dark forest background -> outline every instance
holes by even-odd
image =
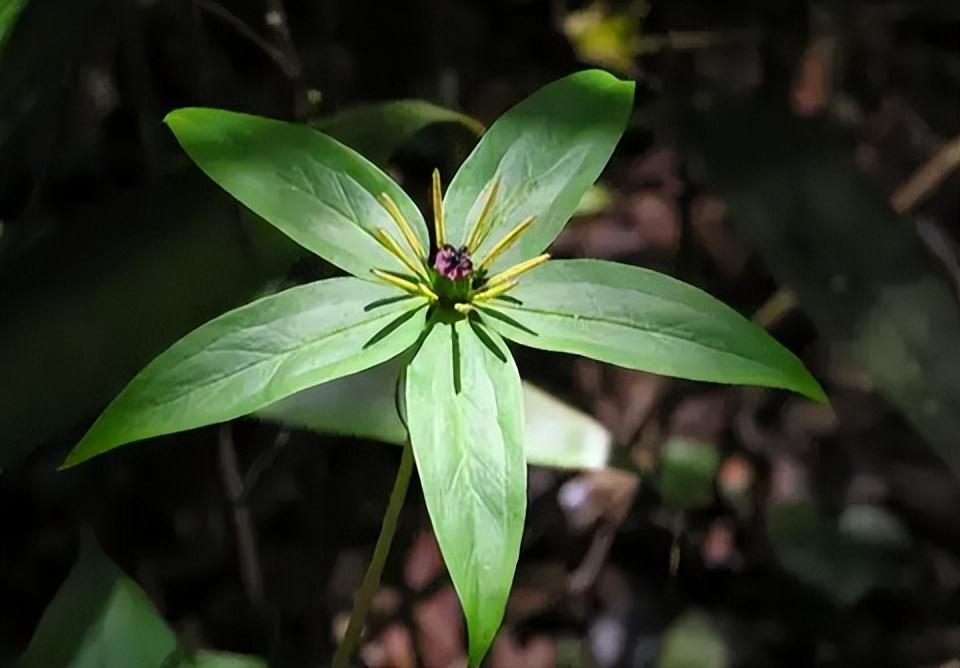
[[[383,162],[410,192],[424,194],[432,167],[454,168],[476,141],[468,116],[484,124],[543,84],[583,67],[603,67],[638,82],[635,116],[605,175],[552,250],[557,257],[602,257],[653,268],[692,282],[755,319],[804,360],[831,396],[827,407],[779,392],[684,382],[518,349],[523,377],[597,421],[612,444],[608,466],[590,470],[531,468],[529,513],[520,564],[504,628],[486,664],[494,668],[565,666],[957,668],[960,664],[960,174],[960,9],[952,2],[709,1],[419,0],[393,3],[285,0],[6,0],[0,3],[0,594],[0,665],[11,665],[32,640],[62,654],[50,666],[102,665],[70,662],[70,653],[94,627],[139,647],[174,632],[186,664],[202,648],[251,656],[206,655],[203,665],[327,666],[375,541],[400,449],[267,420],[251,420],[150,440],[61,473],[55,469],[98,412],[145,362],[193,327],[262,293],[332,273],[317,259],[308,260],[204,178],[180,150],[161,118],[180,106],[213,106],[312,123]],[[407,503],[360,661],[370,666],[462,666],[463,627],[416,489]],[[104,591],[139,591],[117,566],[145,592],[160,614],[125,611],[103,623]],[[379,106],[403,98],[437,105]],[[62,590],[83,543],[85,556]]]

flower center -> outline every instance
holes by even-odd
[[[474,271],[473,262],[468,249],[465,245],[458,248],[450,244],[444,244],[437,251],[434,262],[434,267],[439,275],[452,281],[457,281],[471,276]]]
[[[493,206],[499,189],[500,179],[496,176],[488,185],[481,211],[462,245],[456,246],[447,242],[439,172],[434,169],[432,195],[437,248],[431,268],[428,255],[394,200],[385,192],[379,196],[380,202],[393,221],[407,247],[403,248],[398,240],[382,227],[375,228],[374,235],[384,248],[400,261],[408,272],[387,271],[372,268],[372,273],[381,280],[411,294],[423,296],[443,309],[452,309],[465,317],[472,309],[502,296],[518,284],[517,277],[548,260],[549,254],[543,254],[519,263],[492,276],[486,275],[496,259],[509,249],[534,221],[534,216],[527,216],[488,249],[484,257],[475,263],[470,254],[481,248],[494,226]]]

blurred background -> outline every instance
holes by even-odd
[[[657,269],[699,286],[753,318],[803,359],[831,396],[827,407],[782,392],[679,381],[517,348],[527,396],[530,501],[521,559],[504,626],[486,664],[492,667],[960,667],[960,174],[960,10],[954,2],[770,0],[765,2],[460,0],[371,3],[323,0],[0,0],[0,580],[0,665],[44,666],[328,666],[371,553],[400,455],[389,365],[292,398],[250,419],[139,443],[61,473],[56,467],[101,409],[147,361],[193,327],[260,294],[334,274],[219,191],[180,151],[161,118],[177,106],[215,106],[314,124],[383,165],[426,208],[430,169],[452,174],[486,123],[540,86],[582,67],[602,67],[638,82],[635,114],[613,160],[551,252],[560,257],[601,257]],[[414,483],[356,666],[463,666],[464,627]]]

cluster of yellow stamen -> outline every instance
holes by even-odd
[[[489,301],[506,293],[518,285],[517,277],[547,261],[550,255],[543,254],[515,265],[489,278],[482,277],[496,259],[511,247],[533,223],[536,217],[530,216],[519,223],[494,244],[481,261],[473,269],[468,252],[478,249],[486,240],[494,226],[492,211],[500,186],[500,180],[497,176],[489,183],[481,211],[460,251],[446,251],[465,255],[469,272],[464,280],[474,280],[471,276],[477,273],[481,278],[481,285],[466,292],[466,300],[452,304],[459,313],[467,314],[475,303]],[[411,276],[398,275],[392,272],[374,269],[373,274],[381,280],[412,294],[421,295],[433,302],[441,301],[437,289],[438,273],[430,268],[428,255],[394,200],[385,192],[378,197],[380,202],[398,229],[407,246],[407,250],[384,228],[377,228],[374,233],[377,240],[410,271]],[[447,240],[439,172],[435,169],[432,176],[432,204],[437,251],[453,248]]]

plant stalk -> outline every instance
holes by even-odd
[[[372,600],[379,588],[382,573],[394,536],[399,515],[403,505],[411,476],[413,465],[412,448],[408,439],[404,446],[401,460],[372,559],[360,587],[355,594],[354,605],[345,634],[333,658],[332,668],[347,668],[349,659],[359,643]]]

